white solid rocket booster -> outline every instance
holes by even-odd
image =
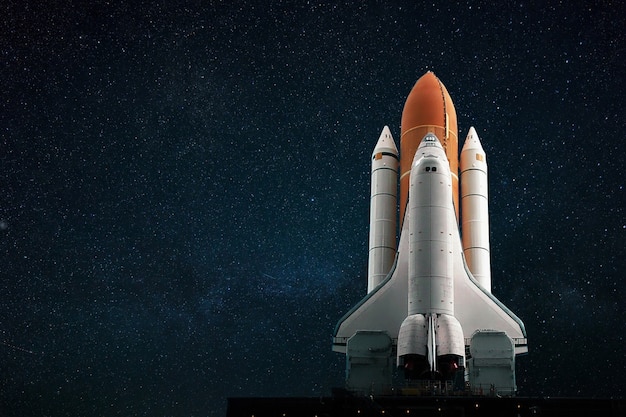
[[[368,274],[368,293],[377,287],[385,278],[393,264],[396,252],[396,222],[398,167],[398,151],[388,126],[384,126],[372,155],[371,178],[370,224]]]
[[[470,128],[460,155],[461,185],[462,240],[463,249],[467,264],[474,277],[485,290],[491,292],[490,252],[489,243],[488,198],[488,185],[486,156],[474,127]]]

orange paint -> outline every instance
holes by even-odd
[[[459,216],[459,193],[458,188],[459,178],[458,133],[456,112],[451,98],[446,88],[434,74],[429,71],[418,80],[408,96],[403,110],[401,123],[400,180],[400,227],[403,223],[408,195],[411,166],[415,153],[423,137],[430,132],[434,133],[442,144],[449,162],[452,176],[452,194],[458,223]]]

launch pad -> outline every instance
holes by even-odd
[[[601,416],[616,417],[626,415],[626,399],[556,398],[506,397],[508,398],[467,396],[394,396],[366,397],[352,396],[339,391],[330,397],[257,398],[229,398],[227,417],[284,417],[295,416],[310,417],[359,416],[441,416],[468,417],[474,416],[489,417],[564,416]]]

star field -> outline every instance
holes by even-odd
[[[457,110],[461,140],[473,124],[488,155],[493,293],[526,323],[530,354],[518,359],[518,389],[523,396],[625,396],[619,381],[624,372],[624,271],[626,267],[626,196],[622,168],[624,157],[626,15],[615,1],[517,2],[492,8],[481,2],[444,5],[403,2],[336,3],[273,1],[263,2],[225,1],[102,2],[86,5],[63,2],[8,2],[0,8],[0,69],[0,257],[0,410],[3,415],[224,415],[227,396],[318,396],[343,383],[344,356],[331,352],[331,333],[337,321],[366,291],[370,153],[384,125],[388,125],[398,143],[403,102],[417,78],[432,69],[448,88]]]

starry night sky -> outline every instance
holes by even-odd
[[[432,69],[449,90],[458,112],[460,139],[474,124],[486,150],[489,166],[493,293],[525,321],[531,352],[518,360],[518,387],[522,395],[577,396],[623,396],[626,246],[625,138],[626,13],[618,1],[519,1],[492,8],[480,3],[353,2],[272,1],[225,1],[67,2],[8,1],[0,7],[0,257],[0,410],[3,415],[223,415],[227,396],[318,396],[343,383],[344,356],[331,352],[331,334],[338,319],[366,293],[370,154],[386,123],[398,142],[403,102],[418,77]]]

